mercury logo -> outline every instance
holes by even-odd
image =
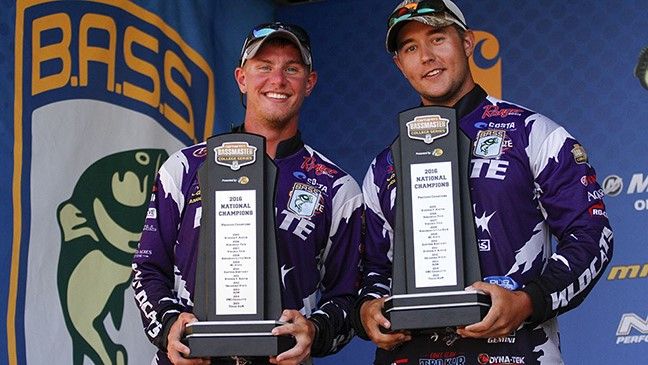
[[[611,196],[618,196],[623,189],[623,182],[622,178],[617,175],[608,175],[603,181],[603,188],[606,195]]]

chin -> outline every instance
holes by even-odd
[[[274,115],[276,116],[268,116],[268,118],[266,118],[267,125],[274,129],[283,129],[288,123],[290,119],[290,117],[286,115],[278,116]]]

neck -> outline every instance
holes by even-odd
[[[275,159],[277,148],[280,142],[288,139],[294,136],[297,132],[297,121],[292,122],[292,121],[281,127],[277,128],[272,127],[265,124],[246,119],[245,122],[245,131],[248,132],[260,135],[266,138],[266,152],[270,158]]]
[[[460,88],[456,92],[452,92],[452,95],[435,98],[429,98],[424,95],[420,95],[423,106],[436,106],[453,107],[456,103],[473,89],[476,85],[471,76],[466,81],[462,83]]]

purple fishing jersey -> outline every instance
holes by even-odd
[[[339,351],[353,337],[353,329],[347,315],[351,312],[358,288],[362,210],[363,202],[361,191],[355,180],[333,163],[301,141],[298,133],[294,137],[279,144],[275,161],[278,171],[275,201],[278,262],[281,273],[281,296],[284,309],[295,309],[314,321],[318,329],[312,348],[312,356],[321,356]],[[136,302],[140,310],[146,335],[159,349],[154,363],[169,363],[166,354],[166,335],[171,323],[179,313],[192,311],[201,213],[201,193],[196,174],[207,156],[206,144],[202,143],[177,151],[162,166],[157,177],[138,249],[133,258],[133,286]],[[297,201],[300,196],[308,196],[308,201]]]
[[[582,302],[609,263],[612,253],[613,236],[602,199],[604,194],[596,179],[595,171],[588,162],[585,150],[565,129],[546,117],[520,106],[490,97],[478,85],[455,105],[460,128],[472,141],[469,180],[483,280],[511,290],[524,290],[532,298],[533,312],[527,323],[510,336],[485,339],[463,339],[445,331],[417,337],[391,352],[377,349],[376,364],[490,364],[495,363],[518,364],[562,364],[556,316],[573,308]],[[396,188],[397,184],[390,148],[381,152],[371,164],[363,184],[366,212],[367,237],[363,264],[365,281],[358,301],[390,295]],[[558,243],[552,249],[552,235]]]

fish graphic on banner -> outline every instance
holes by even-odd
[[[126,349],[112,340],[98,323],[102,323],[109,313],[115,328],[120,328],[124,309],[124,293],[130,282],[132,256],[136,249],[141,232],[141,226],[148,204],[151,186],[160,165],[169,155],[163,150],[136,150],[118,153],[104,157],[90,166],[80,177],[70,198],[59,205],[57,217],[61,232],[61,247],[58,265],[58,290],[66,324],[72,339],[72,351],[75,364],[83,363],[83,355],[87,356],[96,363],[127,363]]]

